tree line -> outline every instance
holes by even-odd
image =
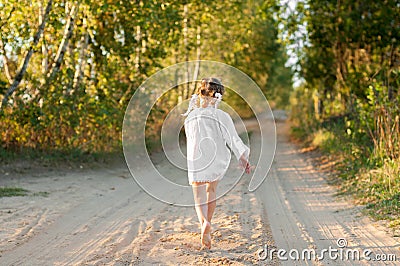
[[[294,67],[298,76],[303,78],[303,83],[294,92],[291,101],[293,128],[294,135],[313,143],[328,152],[330,161],[336,162],[336,168],[339,178],[338,183],[344,192],[354,193],[361,203],[368,203],[367,208],[374,217],[388,219],[395,228],[400,225],[400,110],[400,52],[399,48],[400,32],[400,3],[395,0],[372,1],[362,0],[349,1],[337,0],[307,0],[299,2],[290,13],[280,12],[286,33],[288,46],[297,47],[293,51],[298,59]]]
[[[121,144],[121,126],[126,105],[138,86],[148,77],[157,71],[172,64],[192,60],[212,60],[224,62],[242,70],[254,79],[274,105],[287,106],[291,87],[291,70],[284,65],[287,59],[284,45],[279,40],[277,27],[276,10],[277,3],[254,0],[221,2],[205,0],[179,1],[175,0],[163,1],[51,1],[21,1],[5,0],[0,3],[0,62],[1,140],[3,150],[22,151],[27,148],[46,151],[53,150],[96,152],[111,151],[119,148]],[[188,98],[188,91],[183,88],[172,96],[176,101]],[[160,121],[150,120],[157,124],[152,127],[157,130]],[[166,113],[162,106],[156,106],[162,113]]]

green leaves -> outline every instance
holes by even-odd
[[[5,132],[1,137],[2,145],[8,148],[31,147],[41,149],[81,149],[85,151],[99,151],[119,148],[121,124],[126,105],[137,87],[148,77],[157,71],[172,64],[188,60],[205,59],[225,62],[241,69],[256,80],[270,100],[280,104],[286,104],[291,85],[291,71],[284,66],[287,59],[283,46],[278,40],[274,14],[277,3],[273,1],[234,1],[222,2],[206,0],[194,0],[183,2],[178,0],[158,1],[112,1],[108,0],[92,1],[76,1],[55,1],[46,24],[42,37],[36,46],[22,81],[10,100],[10,105],[4,113],[0,125],[0,131]],[[1,34],[8,60],[7,69],[13,79],[27,51],[44,13],[45,1],[17,1],[7,0],[0,3],[0,18]],[[0,95],[4,94],[9,85],[2,59],[0,59]],[[159,118],[150,117],[152,134],[156,134],[162,122]],[[171,96],[170,103],[188,97],[183,85],[178,94]],[[232,101],[244,113],[249,113],[239,98]],[[158,106],[157,116],[168,113],[167,106]],[[69,18],[75,5],[77,12],[72,22]],[[68,23],[74,26],[67,36]]]

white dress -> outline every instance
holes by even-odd
[[[187,154],[188,176],[189,182],[192,186],[192,182],[209,182],[222,179],[229,165],[231,157],[231,149],[238,160],[244,154],[245,158],[248,159],[250,150],[243,142],[238,135],[230,115],[223,111],[212,106],[204,108],[196,108],[190,112],[186,119],[184,124],[187,141]]]

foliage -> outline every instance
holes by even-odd
[[[400,60],[399,42],[400,38],[399,16],[399,7],[396,1],[371,2],[366,0],[346,1],[316,0],[299,3],[286,26],[289,35],[288,42],[293,44],[301,40],[303,44],[296,67],[299,75],[304,78],[304,83],[293,92],[291,100],[292,105],[291,114],[294,135],[308,141],[328,153],[337,157],[339,173],[338,177],[342,192],[354,194],[359,202],[367,204],[367,210],[377,218],[391,220],[392,225],[399,224],[400,218],[399,198],[400,184],[400,131],[399,127],[400,111]],[[300,26],[304,26],[307,30],[303,35],[290,38]]]
[[[125,109],[136,88],[148,77],[157,71],[172,64],[188,60],[201,59],[221,61],[239,68],[255,79],[268,97],[278,105],[286,105],[291,86],[291,71],[284,66],[287,58],[283,46],[278,39],[273,8],[274,2],[254,1],[232,1],[226,2],[193,0],[189,1],[71,1],[63,0],[53,2],[43,33],[37,45],[21,83],[0,112],[1,145],[3,150],[17,152],[32,149],[45,152],[60,151],[65,153],[78,151],[93,153],[120,150],[122,121]],[[45,1],[23,1],[5,0],[0,3],[1,46],[0,51],[0,95],[4,96],[24,59],[40,23],[44,18]],[[149,118],[149,142],[154,142],[163,118],[169,105],[157,105]],[[176,104],[189,96],[188,87],[182,87],[168,100]],[[238,99],[232,102],[239,110],[244,104]],[[178,73],[177,78],[183,81],[187,73]]]

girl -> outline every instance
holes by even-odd
[[[218,181],[222,179],[229,165],[231,153],[230,150],[234,153],[240,164],[246,173],[250,173],[250,166],[248,159],[250,150],[242,141],[237,133],[231,118],[227,113],[219,109],[218,106],[225,91],[224,87],[219,79],[213,78],[206,78],[201,81],[201,85],[191,99],[189,105],[188,111],[183,115],[187,116],[184,123],[187,142],[187,153],[188,175],[189,182],[192,186],[195,204],[195,208],[201,227],[201,238],[202,248],[211,248],[211,221],[216,205],[216,189]]]

